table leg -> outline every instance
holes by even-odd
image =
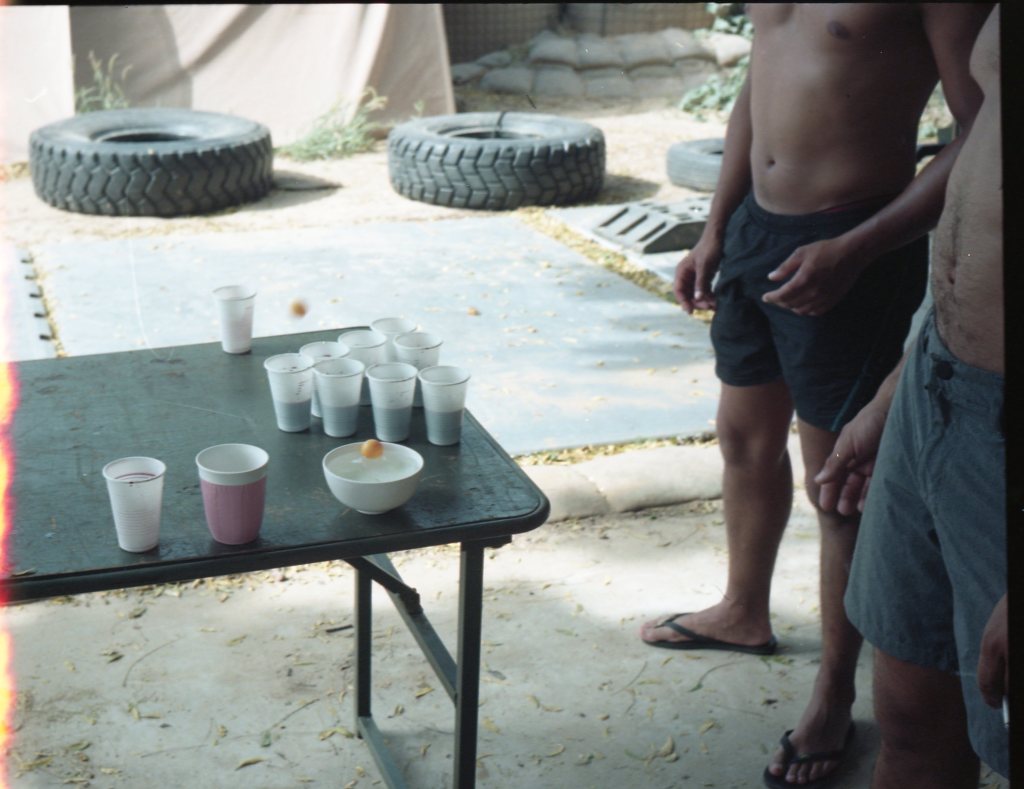
[[[355,620],[356,660],[355,674],[356,684],[356,718],[357,728],[360,720],[371,716],[371,659],[372,637],[372,580],[368,573],[358,570],[355,574],[355,589],[356,603]]]
[[[423,611],[416,591],[404,583],[385,554],[346,560],[356,569],[356,601],[355,624],[356,652],[356,729],[369,747],[388,787],[394,789],[406,785],[383,737],[372,717],[371,706],[372,591],[375,581],[384,587],[453,701],[455,706],[455,728],[453,785],[455,789],[475,789],[481,657],[484,553],[487,547],[496,548],[507,543],[509,538],[487,542],[462,543],[460,547],[460,570],[457,654],[454,660],[431,626]]]
[[[454,789],[472,789],[475,785],[478,728],[479,686],[481,660],[483,571],[484,546],[479,543],[462,543],[461,548],[461,574],[457,655],[455,747],[454,770]]]

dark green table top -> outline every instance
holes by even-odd
[[[550,508],[546,497],[467,411],[460,445],[437,448],[426,441],[422,409],[414,410],[411,436],[405,443],[424,455],[425,468],[414,497],[402,507],[382,515],[364,515],[343,506],[329,493],[320,462],[329,449],[374,436],[370,406],[361,407],[359,433],[347,439],[328,438],[316,418],[310,431],[288,434],[277,429],[263,361],[273,354],[296,351],[307,342],[336,338],[344,329],[254,339],[251,354],[228,355],[215,343],[17,363],[14,367],[21,397],[13,423],[14,471],[10,492],[14,515],[0,595],[7,602],[204,577],[477,540],[498,542],[543,524]],[[270,453],[265,514],[260,539],[245,546],[224,546],[213,541],[206,526],[194,457],[205,446],[234,442],[258,445]],[[166,464],[160,543],[153,551],[133,555],[118,548],[102,467],[113,459],[138,455],[157,457]]]

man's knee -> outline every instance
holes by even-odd
[[[716,421],[716,432],[723,458],[727,464],[740,465],[772,466],[780,463],[786,456],[786,448],[792,415],[792,404],[785,384],[781,380],[767,384],[747,387],[734,387],[723,384]]]
[[[736,426],[726,426],[718,425],[717,436],[723,460],[727,465],[763,468],[772,468],[783,462],[787,457],[787,442],[764,431],[746,431]]]
[[[875,715],[885,747],[892,750],[918,754],[950,749],[970,751],[965,711],[958,677],[949,673],[904,662],[876,649],[874,660],[874,697]]]

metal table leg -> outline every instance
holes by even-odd
[[[481,658],[482,620],[483,564],[484,548],[479,545],[462,543],[460,555],[461,573],[457,656],[455,748],[454,759],[455,773],[453,785],[456,789],[472,789],[475,785],[478,726],[479,682]]]
[[[346,560],[356,569],[356,724],[359,735],[367,744],[387,785],[392,789],[404,789],[406,784],[372,716],[371,706],[372,586],[375,581],[385,588],[455,706],[455,731],[453,788],[458,789],[473,789],[475,785],[482,627],[483,560],[485,548],[508,544],[510,537],[499,541],[461,543],[457,659],[453,658],[427,619],[416,591],[402,580],[387,555],[382,554]]]

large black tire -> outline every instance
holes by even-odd
[[[410,199],[442,206],[503,211],[529,205],[565,205],[592,199],[602,190],[605,168],[605,143],[603,133],[591,124],[561,117],[529,113],[461,113],[416,119],[395,127],[388,136],[388,162],[391,184],[397,192]]]
[[[270,130],[258,123],[231,115],[170,108],[140,108],[86,113],[36,129],[30,136],[30,169],[36,193],[43,201],[63,210],[91,214],[171,217],[209,213],[262,198],[272,188],[273,154]]]
[[[667,155],[667,175],[671,183],[699,191],[713,192],[716,188],[720,172],[724,139],[712,138],[677,143],[669,147]]]

